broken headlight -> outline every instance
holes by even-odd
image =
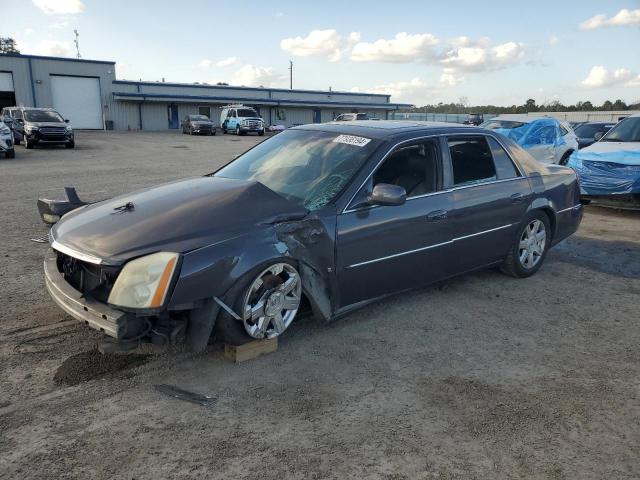
[[[176,270],[179,254],[170,252],[158,252],[128,262],[118,276],[109,296],[108,303],[113,305],[135,309],[156,308],[163,306]]]

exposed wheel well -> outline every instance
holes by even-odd
[[[538,210],[542,211],[547,217],[548,218],[551,229],[550,235],[550,239],[553,240],[554,235],[556,231],[556,219],[555,214],[551,208],[547,207],[542,207],[538,209]]]

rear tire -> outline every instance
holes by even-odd
[[[534,274],[539,270],[543,263],[549,248],[551,237],[550,222],[548,216],[542,210],[536,210],[529,213],[521,223],[518,228],[512,245],[503,263],[500,267],[501,271],[506,274],[518,278],[525,278]]]
[[[14,135],[14,145],[19,145],[21,144],[21,140],[16,138]]]

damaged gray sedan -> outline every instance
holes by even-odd
[[[186,341],[196,350],[203,350],[213,332],[232,345],[283,334],[303,309],[326,322],[384,296],[440,281],[469,271],[496,266],[514,277],[528,277],[539,269],[549,248],[575,231],[583,218],[575,172],[565,167],[539,164],[511,140],[484,129],[431,122],[357,122],[300,126],[270,138],[210,175],[182,180],[79,208],[63,215],[50,231],[51,249],[45,260],[46,285],[55,302],[71,315],[121,342],[151,341],[162,344]]]

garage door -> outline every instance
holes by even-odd
[[[51,75],[51,86],[54,109],[60,113],[65,119],[69,119],[72,126],[79,129],[103,129],[100,93],[99,78],[78,77]]]
[[[0,72],[0,92],[14,92],[13,78],[11,72]]]
[[[7,107],[16,105],[15,99],[13,79],[11,72],[0,72],[0,109]]]

